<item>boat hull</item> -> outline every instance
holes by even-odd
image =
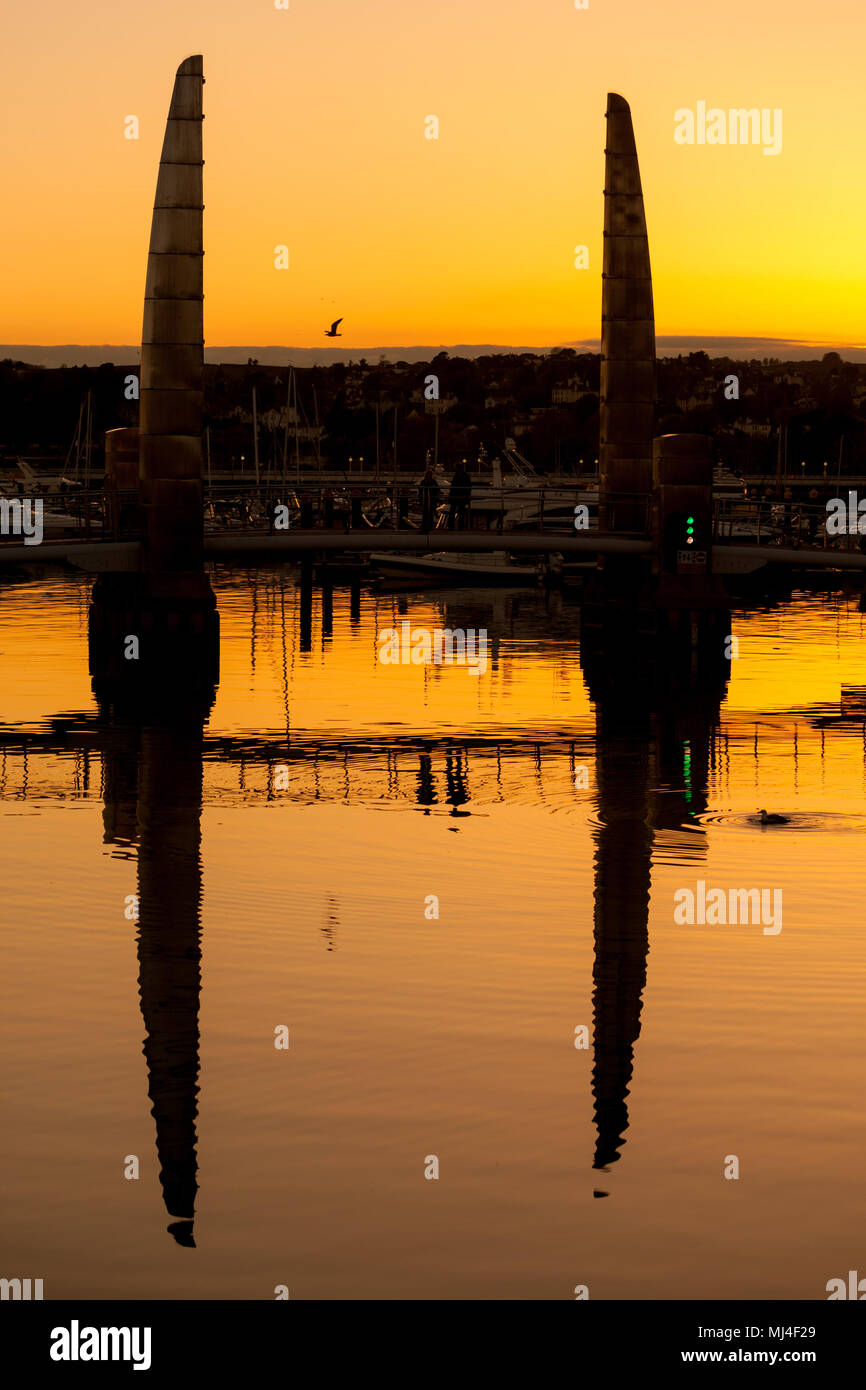
[[[537,581],[537,569],[533,566],[509,564],[506,558],[499,560],[495,553],[474,557],[458,554],[404,555],[388,552],[371,552],[370,559],[373,568],[387,577],[411,578],[425,581],[434,580],[441,583],[502,584],[512,586],[533,586]]]

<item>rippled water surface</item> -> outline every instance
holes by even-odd
[[[585,667],[577,603],[528,591],[405,593],[303,587],[292,570],[215,573],[221,623],[221,672],[214,703],[194,727],[144,727],[96,706],[88,669],[87,617],[91,586],[82,578],[46,578],[0,587],[0,772],[2,1104],[3,1274],[43,1278],[46,1298],[271,1298],[282,1283],[294,1298],[571,1298],[582,1283],[594,1298],[826,1298],[826,1280],[862,1266],[866,959],[866,621],[853,594],[807,595],[732,616],[739,647],[726,685],[679,703],[658,702],[636,662],[630,688],[606,695]],[[418,625],[486,628],[493,648],[487,671],[380,664],[376,634],[407,618]],[[674,894],[702,889],[781,889],[782,930],[769,935],[760,922],[678,924]],[[760,807],[788,818],[762,827]]]

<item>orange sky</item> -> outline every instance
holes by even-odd
[[[632,104],[647,206],[659,333],[796,337],[850,346],[863,343],[864,108],[862,70],[866,21],[860,0],[830,0],[818,11],[804,0],[735,0],[723,7],[696,7],[692,0],[591,0],[585,12],[568,0],[369,0],[290,0],[287,12],[267,0],[154,0],[146,7],[48,2],[7,11],[0,74],[5,203],[0,250],[6,273],[0,313],[0,341],[15,343],[133,343],[139,340],[147,242],[160,146],[175,67],[189,53],[203,52],[205,65],[205,332],[207,342],[324,346],[323,330],[332,317],[344,315],[342,347],[450,343],[556,343],[599,334],[605,92],[620,91]],[[678,146],[673,139],[675,110],[706,105],[783,109],[783,152],[767,158],[759,146]],[[290,270],[273,269],[276,244],[290,246]],[[124,139],[124,118],[133,113],[141,121],[138,141]],[[578,242],[590,249],[590,269],[572,268]],[[439,140],[424,139],[425,116],[439,116]]]

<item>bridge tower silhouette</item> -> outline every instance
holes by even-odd
[[[98,696],[170,710],[175,691],[183,689],[185,699],[197,690],[207,705],[218,677],[219,623],[215,598],[203,565],[202,421],[203,399],[203,62],[200,54],[183,60],[176,74],[161,155],[151,229],[145,290],[140,381],[140,425],[137,433],[139,514],[144,540],[141,568],[137,572],[101,576],[94,588],[89,627],[91,672]],[[134,444],[133,431],[116,431],[107,452],[107,489],[117,485],[118,473]]]

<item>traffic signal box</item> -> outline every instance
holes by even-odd
[[[712,464],[709,438],[701,435],[664,435],[653,442],[653,533],[656,546],[656,565],[658,573],[688,577],[706,576],[711,573],[713,526],[712,497]]]

